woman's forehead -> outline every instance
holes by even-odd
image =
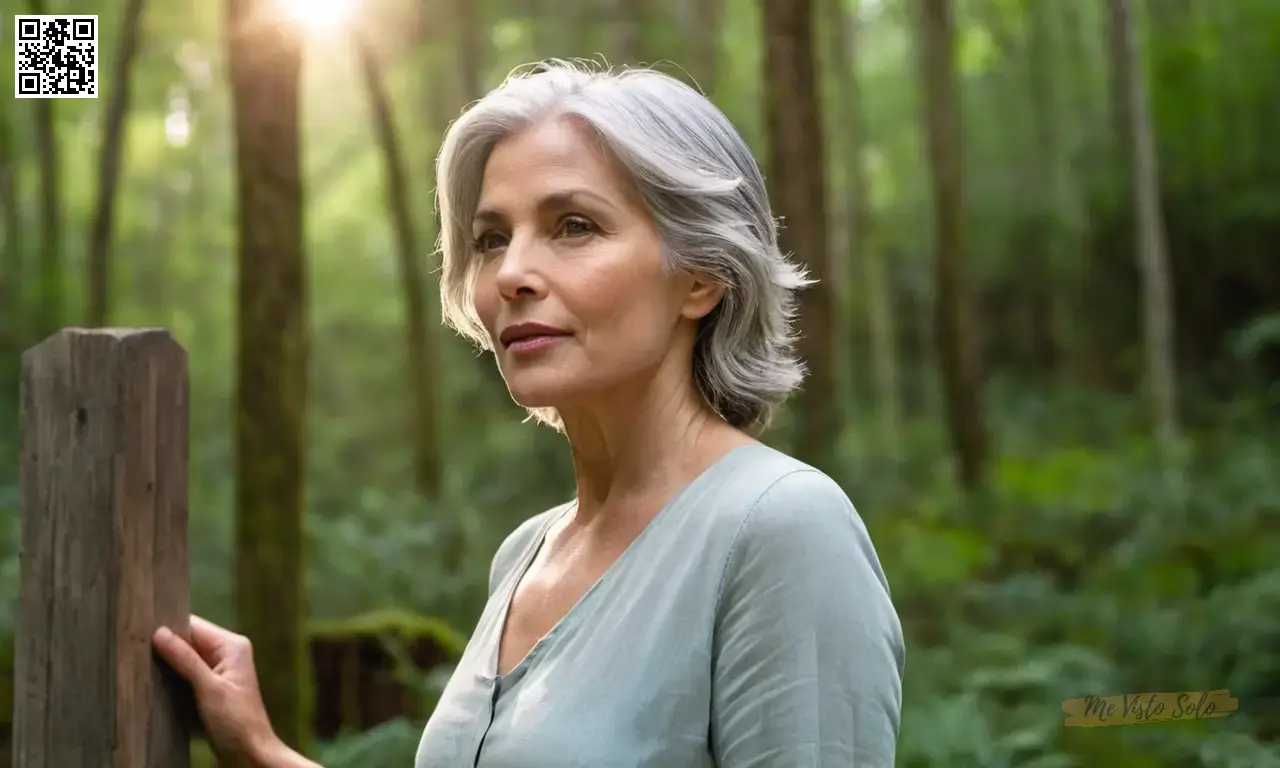
[[[603,149],[590,129],[566,120],[554,120],[536,124],[497,143],[485,165],[477,214],[487,209],[517,203],[534,204],[533,198],[547,198],[552,202],[565,202],[574,197],[592,197],[617,204],[614,198],[626,197],[630,184],[624,168]]]
[[[581,119],[568,116],[560,116],[541,119],[499,141],[494,147],[486,164],[486,174],[495,164],[508,165],[522,162],[573,165],[587,165],[594,166],[608,160],[608,154],[601,145],[593,129]]]

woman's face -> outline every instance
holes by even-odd
[[[479,267],[474,306],[490,337],[500,370],[515,401],[525,407],[567,410],[609,397],[674,366],[690,367],[689,353],[697,320],[713,309],[720,293],[715,287],[688,276],[665,273],[659,233],[622,168],[594,142],[590,129],[570,118],[545,120],[497,144],[487,162],[472,230]]]

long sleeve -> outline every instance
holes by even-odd
[[[717,607],[713,653],[712,748],[719,768],[893,767],[900,721],[902,680],[905,653],[900,623],[890,599],[888,586],[866,528],[846,495],[833,480],[814,470],[799,470],[780,478],[759,500],[742,523],[728,560]]]

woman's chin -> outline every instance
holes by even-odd
[[[528,409],[549,409],[562,410],[591,399],[600,391],[599,382],[591,377],[589,373],[581,369],[555,369],[548,366],[504,371],[504,379],[511,397],[519,405]]]
[[[527,409],[557,409],[563,407],[566,402],[573,399],[572,394],[566,391],[567,387],[545,385],[533,386],[513,386],[509,381],[508,386],[509,393],[514,401],[519,405]]]

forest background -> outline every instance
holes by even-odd
[[[1280,766],[1280,141],[1280,31],[1280,5],[1271,0],[378,0],[227,0],[24,0],[23,13],[98,13],[100,99],[0,101],[0,400],[16,405],[21,353],[62,326],[166,326],[191,355],[191,596],[197,612],[252,638],[271,715],[284,737],[333,768],[407,766],[434,695],[484,602],[490,556],[519,521],[565,499],[573,484],[562,436],[524,421],[492,363],[439,326],[432,161],[447,122],[518,65],[552,56],[650,64],[700,86],[734,121],[765,166],[785,244],[823,281],[804,296],[802,321],[810,380],[765,438],[834,475],[870,526],[906,629],[909,651],[899,765],[916,767]],[[1232,717],[1136,727],[1064,728],[1061,702],[1086,695],[1229,689],[1241,704]],[[11,677],[19,534],[17,407],[0,407],[0,674]]]

